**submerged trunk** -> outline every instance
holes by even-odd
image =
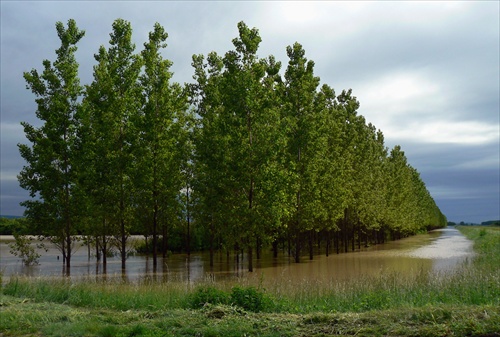
[[[314,242],[313,238],[314,234],[312,230],[309,233],[309,259],[312,260],[313,260],[314,252],[314,246],[313,242]]]
[[[210,223],[210,236],[209,240],[210,240],[209,244],[210,258],[210,267],[212,268],[214,265],[214,225],[212,220]]]
[[[252,245],[249,245],[248,250],[248,270],[249,272],[253,272],[253,250],[251,246]]]
[[[274,240],[272,243],[273,258],[277,258],[278,256],[278,240]]]
[[[325,250],[325,254],[328,258],[329,254],[330,244],[330,231],[326,231],[326,241],[325,246],[326,246]]]
[[[127,239],[125,231],[125,222],[122,218],[121,223],[121,232],[120,245],[121,265],[122,270],[125,270],[126,268],[126,241]]]
[[[301,243],[300,240],[300,236],[297,234],[295,238],[295,263],[299,263],[300,261],[300,252],[301,246],[300,248]]]

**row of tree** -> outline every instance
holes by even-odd
[[[30,191],[32,199],[23,203],[32,230],[44,234],[59,246],[69,271],[73,243],[76,234],[86,235],[96,248],[96,256],[104,262],[114,241],[122,258],[122,269],[126,268],[127,242],[131,233],[139,233],[151,238],[153,265],[157,264],[158,252],[167,253],[169,233],[181,230],[185,235],[184,248],[189,254],[194,227],[212,252],[217,249],[246,251],[251,272],[254,251],[260,258],[261,247],[272,246],[276,254],[279,243],[285,243],[297,262],[306,246],[312,259],[314,246],[324,242],[326,250],[347,251],[349,246],[382,242],[388,237],[399,238],[433,227],[446,226],[446,220],[427,190],[417,171],[408,164],[404,153],[398,145],[390,151],[385,147],[383,134],[357,113],[359,103],[349,90],[338,94],[314,75],[314,63],[306,58],[302,46],[297,43],[287,48],[288,65],[282,76],[281,65],[273,56],[259,58],[257,52],[261,39],[257,30],[248,28],[243,22],[238,24],[239,36],[233,40],[234,49],[221,56],[216,53],[193,56],[194,82],[183,86],[172,81],[171,62],[161,57],[168,34],[156,23],[142,51],[136,52],[130,23],[119,18],[113,24],[108,48],[101,46],[96,55],[93,83],[83,86],[79,81],[76,45],[84,35],[73,20],[55,25],[61,42],[55,62],[44,60],[41,74],[35,69],[24,74],[27,86],[36,96],[37,116],[42,122],[39,128],[22,122],[29,145],[19,144],[20,153],[27,163],[19,175],[20,186]]]

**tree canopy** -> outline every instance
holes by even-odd
[[[272,55],[262,58],[258,54],[261,38],[258,30],[240,21],[232,49],[223,54],[194,55],[192,61],[194,82],[183,85],[173,82],[172,63],[161,56],[169,34],[157,22],[140,52],[135,51],[130,22],[118,18],[113,24],[108,47],[102,46],[96,52],[93,82],[85,86],[80,85],[75,57],[76,45],[85,35],[71,19],[66,27],[58,21],[56,29],[61,41],[55,63],[45,60],[41,74],[35,69],[24,74],[28,87],[35,95],[38,108],[36,114],[43,124],[38,128],[22,122],[29,144],[20,144],[19,149],[27,164],[19,174],[20,185],[29,191],[32,199],[23,202],[31,228],[60,244],[68,269],[70,265],[72,240],[76,234],[85,235],[95,247],[97,256],[103,256],[103,263],[110,247],[117,247],[125,270],[129,235],[139,233],[152,240],[146,250],[152,253],[155,267],[158,253],[173,250],[210,249],[212,258],[214,250],[246,252],[249,271],[253,270],[254,253],[258,259],[262,248],[271,245],[276,254],[280,243],[298,263],[306,247],[312,260],[315,248],[324,243],[327,255],[332,248],[339,252],[406,236],[446,225],[446,219],[437,206],[416,169],[411,166],[400,146],[389,149],[384,145],[384,134],[357,112],[360,104],[350,88],[337,94],[314,73],[314,62],[307,59],[305,49],[298,42],[286,48],[288,63],[286,68]]]

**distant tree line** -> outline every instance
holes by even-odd
[[[12,218],[14,217],[9,218],[1,216],[0,217],[0,235],[10,235],[19,234],[21,235],[26,234],[30,234],[26,231],[27,223],[26,219],[22,218]]]
[[[485,221],[480,223],[467,223],[463,221],[459,222],[460,223],[452,222],[447,222],[447,225],[450,226],[475,226],[479,225],[486,226],[500,226],[500,220],[492,220],[488,221]]]
[[[59,247],[69,270],[75,235],[84,235],[104,264],[111,248],[118,249],[125,270],[129,236],[140,233],[149,239],[154,267],[160,254],[165,257],[173,238],[178,249],[189,252],[193,249],[210,249],[212,262],[215,250],[246,252],[251,272],[253,258],[260,258],[262,247],[271,247],[277,255],[279,246],[286,247],[297,263],[305,252],[313,259],[314,248],[323,245],[325,253],[347,251],[365,245],[381,243],[445,225],[446,221],[417,172],[408,162],[399,145],[390,150],[385,146],[383,133],[357,113],[360,104],[349,89],[338,94],[314,75],[314,62],[306,59],[303,47],[298,42],[286,49],[289,60],[285,70],[273,55],[260,59],[257,53],[261,38],[257,29],[251,29],[242,22],[238,24],[239,36],[232,40],[234,49],[223,54],[193,55],[194,83],[181,85],[172,81],[171,62],[161,57],[168,36],[162,26],[155,24],[142,50],[137,52],[132,40],[132,28],[129,22],[118,18],[113,24],[108,47],[101,46],[96,53],[92,84],[80,84],[75,51],[84,34],[73,20],[55,25],[61,42],[55,62],[43,61],[43,70],[23,73],[28,87],[35,94],[40,127],[22,122],[29,145],[19,144],[20,153],[27,163],[18,176],[20,185],[29,191],[32,198],[22,203],[32,231],[50,238]]]

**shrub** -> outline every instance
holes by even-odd
[[[231,299],[232,304],[240,307],[246,310],[254,312],[259,312],[265,309],[270,305],[271,301],[262,291],[257,289],[253,287],[243,288],[237,287],[232,288]]]
[[[227,293],[221,290],[217,289],[213,287],[200,287],[192,294],[191,294],[189,302],[191,307],[196,309],[197,308],[202,308],[206,304],[228,304],[229,301],[229,297]]]
[[[33,265],[38,265],[41,255],[37,253],[35,248],[31,243],[35,240],[31,237],[22,235],[14,234],[15,242],[9,244],[10,253],[22,259],[23,264],[28,266]],[[39,243],[40,244],[36,244],[36,248],[43,249],[47,250],[43,244]]]

